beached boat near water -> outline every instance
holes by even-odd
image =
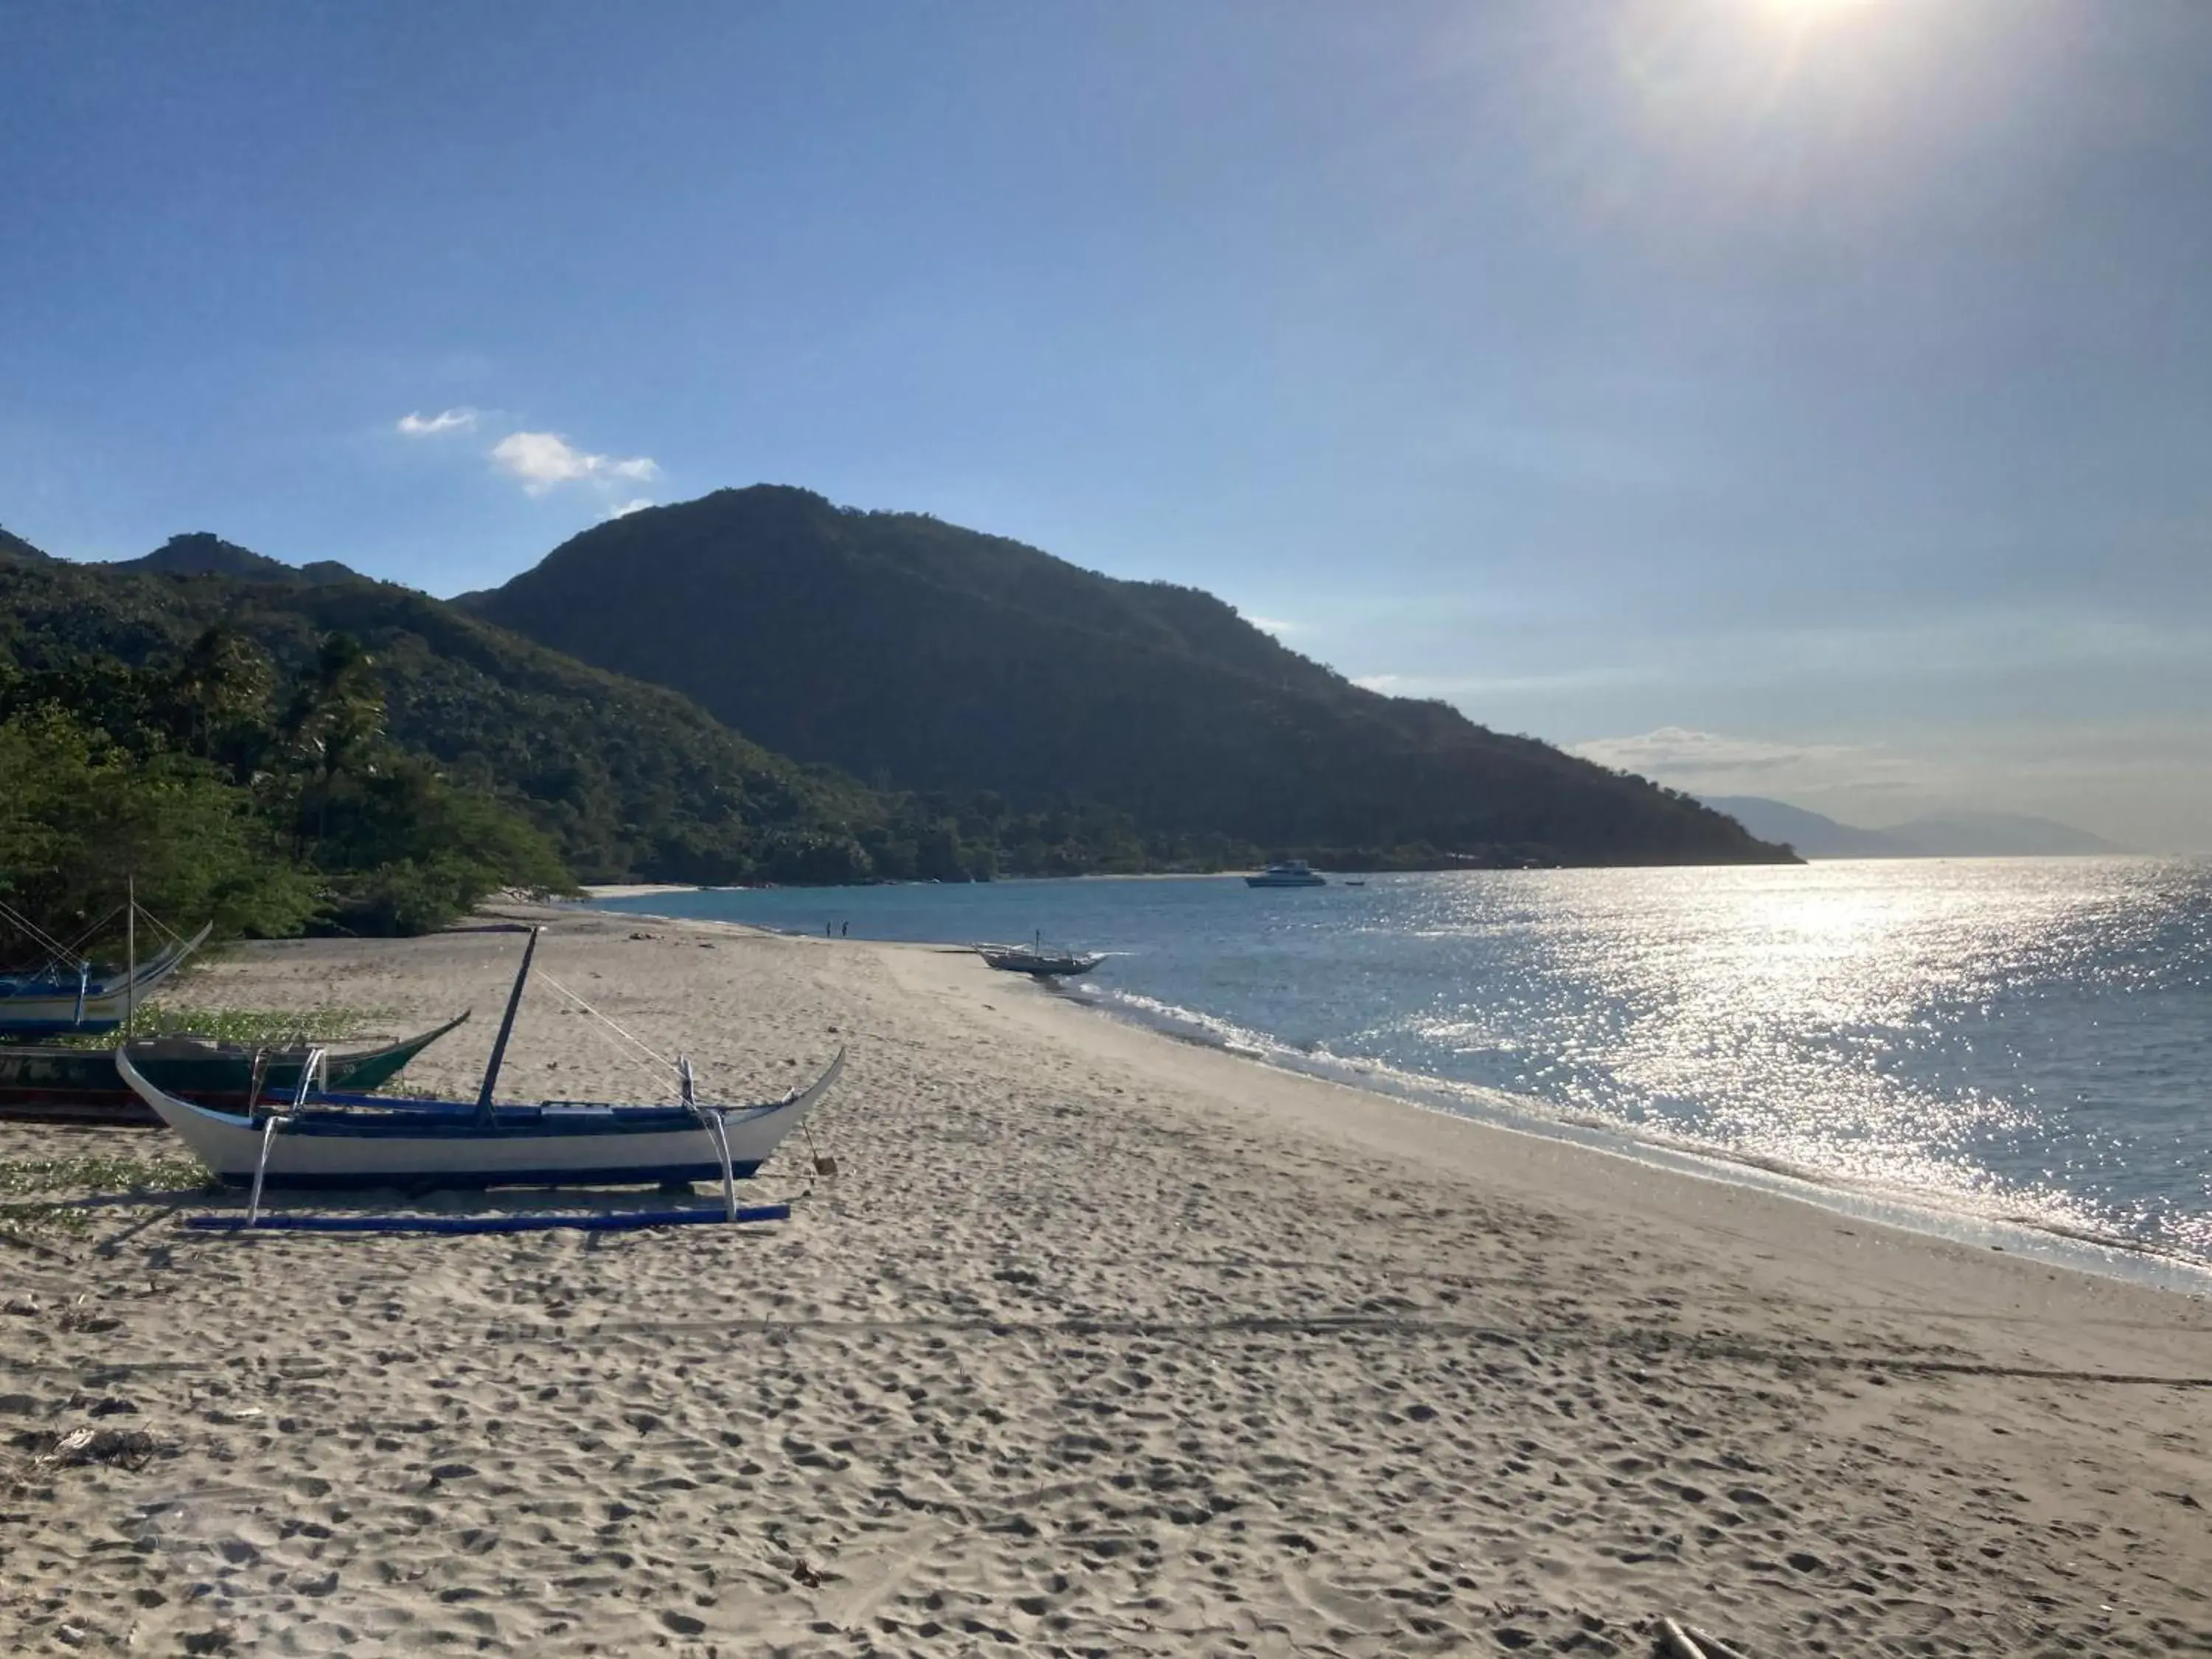
[[[32,972],[0,975],[0,1036],[23,1036],[71,1031],[98,1032],[113,1030],[205,941],[213,928],[210,923],[188,939],[179,939],[149,960],[119,969],[99,970],[88,961],[69,963],[58,960]]]
[[[678,1064],[681,1100],[667,1105],[625,1105],[574,1101],[495,1105],[492,1096],[538,937],[533,928],[478,1097],[470,1102],[398,1100],[367,1095],[311,1093],[305,1084],[290,1104],[253,1114],[227,1112],[198,1104],[156,1086],[134,1062],[131,1047],[118,1049],[114,1064],[125,1084],[228,1185],[269,1188],[437,1188],[731,1181],[752,1176],[835,1082],[845,1060],[842,1048],[814,1081],[772,1102],[727,1108],[694,1099],[689,1064]],[[320,1057],[311,1057],[306,1072],[313,1079]]]
[[[1245,876],[1247,887],[1265,888],[1315,887],[1327,884],[1327,879],[1314,870],[1303,860],[1290,860],[1270,863],[1262,872]]]
[[[112,1049],[78,1048],[51,1044],[0,1044],[0,1120],[120,1127],[161,1127],[161,1121],[121,1079]],[[286,1101],[296,1095],[312,1049],[305,1045],[264,1048],[183,1034],[132,1043],[132,1060],[143,1076],[165,1092],[231,1113],[246,1112],[262,1101]],[[382,1087],[428,1046],[467,1021],[467,1012],[434,1030],[382,1047],[325,1054],[326,1087],[364,1093]]]
[[[1045,978],[1079,975],[1096,968],[1103,958],[1100,954],[1043,947],[1040,935],[1030,946],[982,943],[973,947],[989,967],[1003,971],[1022,973]]]

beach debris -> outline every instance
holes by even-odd
[[[37,1430],[21,1431],[11,1441],[15,1446],[31,1454],[33,1465],[67,1468],[99,1464],[133,1470],[142,1469],[169,1448],[155,1435],[147,1431],[100,1428],[87,1425],[66,1431]]]
[[[88,1305],[88,1297],[82,1296],[61,1313],[58,1322],[60,1328],[66,1332],[88,1334],[102,1334],[119,1328],[124,1322],[120,1318],[102,1312]]]
[[[1681,1625],[1671,1617],[1662,1617],[1662,1650],[1674,1659],[1707,1659],[1704,1650],[1688,1634]]]
[[[40,1311],[40,1304],[33,1298],[24,1297],[10,1297],[0,1310],[9,1316],[26,1317],[36,1317]]]

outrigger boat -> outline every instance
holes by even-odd
[[[0,1120],[115,1127],[161,1127],[162,1122],[122,1080],[110,1050],[46,1044],[0,1044]],[[133,1065],[157,1088],[204,1106],[250,1114],[262,1100],[280,1101],[296,1096],[313,1049],[304,1045],[266,1048],[180,1034],[132,1043]],[[385,1085],[425,1048],[468,1020],[466,1012],[435,1029],[383,1047],[325,1054],[326,1087],[366,1093]]]
[[[1041,935],[1029,946],[984,943],[973,948],[988,966],[999,970],[1026,974],[1042,978],[1080,975],[1097,967],[1104,957],[1098,954],[1042,947]]]
[[[155,1085],[135,1062],[131,1046],[118,1049],[114,1063],[122,1079],[227,1185],[252,1187],[257,1212],[261,1188],[410,1189],[721,1182],[735,1216],[733,1181],[752,1176],[837,1079],[845,1060],[843,1048],[814,1081],[769,1103],[730,1108],[697,1102],[689,1061],[678,1060],[680,1099],[671,1105],[635,1106],[562,1100],[529,1105],[495,1105],[494,1091],[539,933],[533,927],[477,1098],[470,1102],[396,1100],[369,1096],[312,1092],[321,1057],[312,1056],[294,1102],[264,1113],[232,1113],[200,1105]]]
[[[98,971],[90,961],[69,962],[58,958],[30,973],[0,975],[0,1036],[40,1036],[67,1031],[102,1032],[124,1025],[134,1008],[208,939],[212,922],[188,939],[178,939],[144,963],[135,963],[121,970]]]

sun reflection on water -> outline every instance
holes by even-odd
[[[2210,1155],[2197,1085],[2207,1027],[2174,1030],[2177,997],[2205,1006],[2206,878],[2201,866],[2110,860],[2027,864],[1821,865],[1791,870],[1568,872],[1511,884],[1441,884],[1428,894],[1425,932],[1487,945],[1469,953],[1461,985],[1352,1042],[1555,1103],[1565,1109],[1780,1168],[1893,1191],[1972,1197],[1990,1207],[2069,1229],[2124,1232],[2168,1247],[2212,1255]],[[2177,1122],[2186,1098],[2199,1104],[2194,1125]]]

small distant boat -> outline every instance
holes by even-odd
[[[1091,970],[1103,959],[1100,954],[1052,949],[1042,946],[1040,936],[1030,946],[981,944],[974,947],[988,965],[997,969],[1049,978],[1078,975]]]
[[[1364,879],[1348,879],[1342,884],[1348,888],[1364,888],[1368,884]]]
[[[209,938],[212,923],[188,939],[179,940],[148,961],[119,969],[98,970],[89,961],[66,962],[58,958],[30,973],[0,975],[0,1036],[21,1036],[73,1031],[96,1033],[117,1029],[138,1005]]]
[[[123,1083],[110,1050],[46,1045],[0,1045],[0,1120],[104,1126],[160,1127],[162,1121]],[[245,1113],[261,1102],[288,1099],[296,1094],[312,1049],[306,1046],[261,1048],[185,1034],[151,1039],[130,1045],[135,1066],[157,1088],[204,1106]],[[471,1018],[466,1012],[437,1028],[383,1047],[325,1055],[325,1086],[364,1094],[385,1085],[424,1049]]]
[[[1326,878],[1301,860],[1289,860],[1269,864],[1262,872],[1244,877],[1247,886],[1255,888],[1316,887],[1327,884]]]

